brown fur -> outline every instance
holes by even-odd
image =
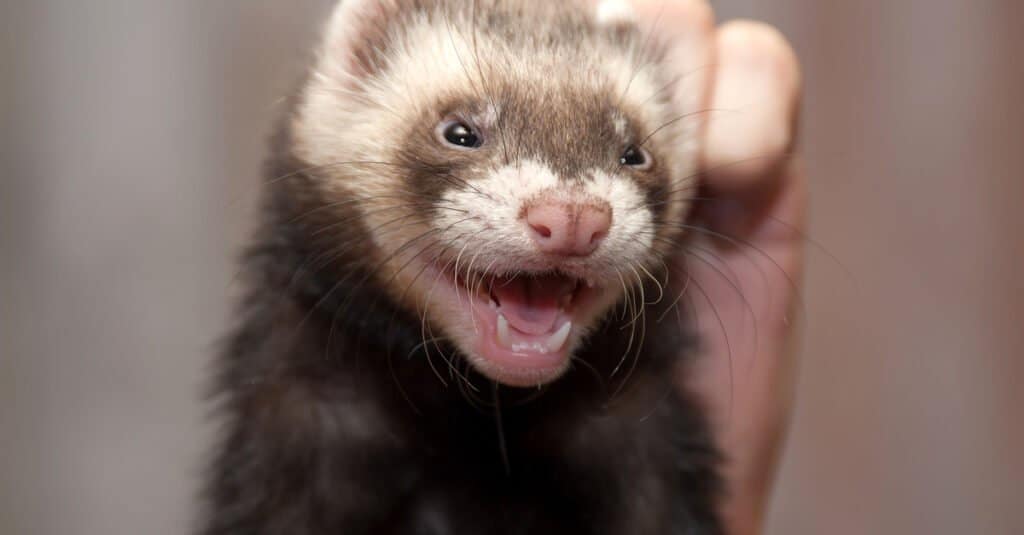
[[[636,204],[615,211],[616,224],[633,225],[634,237],[574,267],[608,280],[616,262],[634,261],[662,279],[666,245],[679,238],[678,225],[686,214],[685,181],[692,166],[672,104],[658,92],[628,93],[628,87],[662,87],[664,82],[647,63],[659,60],[634,28],[601,28],[585,13],[563,3],[520,0],[359,0],[360,20],[333,21],[320,61],[280,128],[270,160],[262,225],[245,259],[247,293],[220,361],[216,392],[225,428],[208,484],[202,535],[253,534],[564,534],[715,534],[721,531],[715,508],[719,494],[716,452],[701,410],[671,386],[681,352],[693,342],[670,313],[671,300],[643,304],[646,313],[637,317],[612,290],[609,312],[593,319],[576,343],[575,365],[560,379],[538,390],[503,387],[475,367],[458,339],[465,312],[431,303],[430,280],[419,280],[417,261],[451,259],[454,245],[521,268],[528,259],[500,220],[478,207],[494,205],[519,214],[493,191],[472,192],[491,183],[495,169],[540,169],[552,172],[550,187],[587,189],[599,178],[639,193]],[[476,152],[447,151],[437,143],[435,125],[449,116],[480,118],[493,108],[493,123],[481,125],[488,142]],[[618,160],[624,147],[643,142],[657,163],[646,171],[623,169]],[[456,62],[436,66],[436,78],[398,79],[439,54],[450,60],[453,49],[463,51]],[[437,223],[451,214],[454,194],[467,195],[464,237],[457,226]],[[654,281],[638,278],[633,289],[655,296]],[[423,39],[434,55],[410,48],[410,38]]]

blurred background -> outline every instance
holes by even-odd
[[[211,433],[200,394],[213,343],[225,327],[236,269],[233,259],[248,230],[265,138],[281,97],[291,90],[330,0],[149,1],[145,0],[6,0],[0,9],[0,534],[180,534],[188,531],[204,446]],[[1016,0],[715,0],[721,18],[755,17],[778,25],[793,42],[804,64],[807,87],[802,139],[813,190],[811,237],[829,253],[811,250],[806,288],[806,332],[797,406],[769,521],[768,534],[1024,534],[1024,312],[1024,118],[1024,4]]]

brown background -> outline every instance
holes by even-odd
[[[211,431],[198,398],[211,343],[223,329],[234,271],[231,254],[245,234],[264,138],[278,99],[288,91],[328,0],[236,0],[18,0],[0,5],[0,512],[0,532],[14,534],[181,534],[187,529],[203,446]],[[1024,533],[1024,395],[1019,385],[1024,372],[1024,60],[1024,8],[1018,0],[719,0],[723,16],[754,16],[777,24],[790,36],[805,64],[807,91],[802,137],[813,184],[812,237],[832,255],[811,251],[807,293],[807,330],[798,404],[770,520],[769,534],[999,534]]]

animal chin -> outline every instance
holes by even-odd
[[[567,370],[576,344],[600,310],[602,289],[584,279],[560,272],[520,274],[514,276],[489,273],[475,273],[468,277],[448,273],[443,278],[448,290],[442,298],[456,300],[454,305],[468,309],[472,324],[468,339],[463,339],[461,344],[478,370],[486,376],[506,385],[520,387],[541,385],[555,380]]]

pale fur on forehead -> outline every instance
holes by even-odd
[[[401,135],[421,112],[431,109],[454,88],[485,90],[478,75],[489,65],[476,65],[477,59],[501,64],[485,72],[508,77],[531,88],[553,83],[551,74],[573,67],[570,81],[582,88],[609,87],[651,131],[670,123],[651,140],[672,150],[662,151],[660,164],[669,170],[671,190],[680,191],[679,182],[692,176],[695,166],[697,119],[675,120],[681,115],[695,112],[696,98],[683,109],[667,99],[666,83],[657,71],[658,65],[638,45],[626,46],[595,37],[574,46],[569,43],[557,48],[534,43],[528,54],[482,32],[475,34],[468,12],[461,19],[420,12],[403,19],[400,31],[389,44],[386,64],[377,75],[353,79],[346,74],[345,51],[337,48],[347,32],[355,31],[354,21],[345,18],[366,14],[378,0],[345,2],[332,18],[314,75],[307,85],[292,123],[293,151],[312,166],[325,166],[318,174],[326,191],[337,189],[341,195],[356,195],[368,200],[361,204],[370,226],[386,223],[372,215],[390,201],[376,201],[406,189],[405,178],[386,165],[331,165],[343,161],[389,161],[401,140],[388,141],[387,134]],[[593,171],[584,183],[613,204],[618,229],[647,229],[650,221],[638,222],[634,218],[651,217],[643,205],[640,189],[626,178]],[[552,172],[527,156],[517,164],[491,174],[488,182],[496,188],[523,188],[519,192],[537,190],[539,182],[555,180]],[[685,199],[675,198],[666,205],[668,221],[680,220],[685,213]],[[523,197],[507,192],[505,206],[495,206],[491,214],[520,209]],[[609,118],[619,135],[628,130],[624,115]],[[387,242],[399,242],[410,237],[399,231],[378,243],[386,253]],[[447,194],[457,196],[452,202],[471,203],[470,192],[455,189]],[[621,242],[623,252],[649,245],[639,241]],[[499,103],[484,110],[488,116],[503,113]],[[576,92],[584,99],[587,91]],[[505,236],[525,237],[509,232]],[[614,235],[609,243],[618,243]]]
[[[636,22],[635,12],[632,5],[626,0],[599,0],[596,6],[595,16],[597,23],[608,26],[632,23]]]
[[[609,40],[592,38],[586,42],[553,46],[532,43],[529,50],[513,49],[509,44],[476,29],[471,10],[446,15],[422,11],[405,17],[380,64],[381,72],[371,76],[352,76],[347,47],[360,45],[351,38],[382,3],[389,4],[388,0],[345,0],[331,17],[319,58],[293,122],[293,138],[298,156],[315,165],[339,159],[342,149],[346,158],[383,159],[391,145],[381,138],[380,132],[404,132],[410,118],[432,107],[454,89],[472,88],[484,94],[487,76],[505,76],[526,87],[542,87],[554,83],[561,71],[583,92],[609,87],[652,131],[671,121],[675,121],[657,133],[654,141],[674,147],[668,165],[674,176],[689,176],[694,170],[695,143],[700,122],[696,96],[689,102],[668,102],[666,83],[642,43],[614,44]],[[618,23],[626,13],[616,0],[604,0],[592,5],[592,16],[600,23]],[[693,119],[676,120],[681,114],[694,114]]]

